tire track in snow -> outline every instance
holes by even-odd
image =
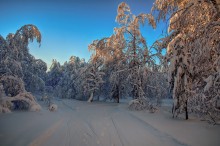
[[[72,114],[70,115],[70,119],[68,121],[68,125],[67,125],[69,133],[68,135],[70,136],[72,131],[70,130],[71,128],[71,121],[73,121],[83,126],[81,127],[82,126],[78,126],[80,127],[74,126],[75,131],[77,131],[79,135],[83,135],[84,137],[83,142],[88,142],[83,144],[85,145],[89,145],[88,143],[92,138],[93,140],[92,144],[95,140],[96,145],[102,145],[99,139],[99,137],[91,123],[88,120],[88,119],[82,117],[78,111],[77,112],[78,108],[79,107],[74,108],[68,104],[70,103],[68,102],[63,101],[63,105],[72,112],[74,112],[75,116],[77,116],[77,119],[72,120],[74,119],[72,118],[74,118]],[[69,145],[70,146],[71,146],[71,140],[70,138]]]
[[[84,124],[85,123],[87,128],[94,134],[97,139],[98,137],[98,136],[94,129],[90,123],[84,120]],[[89,135],[90,135],[90,134],[89,133]]]
[[[59,121],[54,124],[47,130],[41,135],[37,138],[31,142],[32,143],[28,145],[30,146],[37,146],[41,145],[49,139],[53,134],[60,126],[63,121],[61,118]]]
[[[190,146],[186,144],[182,142],[181,142],[170,135],[161,131],[154,127],[150,124],[147,122],[136,116],[131,113],[128,114],[136,120],[143,124],[144,124],[147,129],[151,130],[152,134],[153,134],[158,137],[162,137],[168,139],[169,139],[174,142],[176,146]]]
[[[70,146],[70,119],[68,119],[68,121],[66,123],[67,130],[66,131],[66,135],[65,138],[66,136],[65,146]]]
[[[64,105],[69,109],[73,111],[76,111],[76,109],[69,105],[64,101],[62,101],[63,105]]]
[[[111,116],[111,118],[112,122],[116,131],[120,141],[121,145],[124,146],[124,144],[122,140],[117,127],[116,126],[115,122]]]

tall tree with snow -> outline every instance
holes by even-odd
[[[125,84],[126,78],[125,79],[126,74],[125,74],[127,66],[126,65],[126,59],[125,54],[123,51],[125,47],[125,43],[124,36],[116,31],[115,30],[115,34],[107,38],[104,38],[100,40],[96,40],[89,46],[89,50],[94,52],[95,54],[93,58],[92,59],[93,61],[98,60],[96,59],[102,60],[102,69],[105,73],[104,78],[105,76],[105,80],[104,87],[101,89],[105,90],[104,92],[107,92],[110,99],[115,99],[117,103],[118,102],[122,95],[125,88]],[[106,91],[104,88],[108,88]]]
[[[116,19],[120,26],[119,28],[114,28],[114,34],[109,37],[103,38],[99,40],[95,40],[89,47],[89,50],[93,51],[94,54],[92,60],[100,59],[103,63],[101,67],[105,73],[104,80],[105,78],[104,88],[110,88],[109,96],[119,102],[119,99],[123,96],[129,96],[129,93],[135,99],[141,98],[145,98],[147,94],[150,96],[154,94],[148,94],[144,93],[144,89],[159,91],[161,87],[159,86],[151,88],[145,88],[146,86],[151,87],[145,80],[147,76],[156,71],[156,68],[161,65],[156,63],[156,57],[159,61],[162,55],[161,54],[162,50],[158,50],[153,47],[148,48],[145,40],[140,31],[140,25],[145,23],[146,19],[150,21],[148,22],[155,26],[155,22],[151,14],[141,14],[136,16],[131,13],[129,6],[125,3],[121,3],[118,7],[118,14]],[[145,73],[149,70],[149,74]]]
[[[102,78],[104,74],[104,72],[100,71],[99,68],[99,64],[97,63],[93,63],[89,65],[88,64],[88,69],[86,75],[84,85],[84,92],[86,92],[86,94],[89,94],[88,102],[92,102],[93,101],[94,95],[96,91],[100,90],[101,83],[102,85],[103,83],[104,82]]]
[[[1,107],[3,107],[3,112],[8,112],[12,107],[13,103],[24,105],[30,110],[38,110],[41,108],[37,103],[34,98],[31,94],[26,92],[26,90],[30,84],[29,83],[39,86],[44,83],[41,79],[32,68],[34,67],[34,63],[37,62],[33,56],[29,54],[28,43],[36,39],[39,44],[41,41],[41,36],[40,32],[36,26],[29,24],[31,25],[25,25],[18,30],[15,34],[9,34],[6,39],[0,36],[0,65],[0,82],[3,86],[6,97],[1,100]],[[42,70],[43,68],[46,73],[45,67],[46,69],[45,64],[41,62],[35,68]],[[28,78],[33,82],[29,82],[26,77],[30,77]],[[44,64],[42,69],[40,64]],[[27,74],[30,75],[31,76],[27,76]],[[39,79],[41,80],[34,80]]]
[[[150,24],[155,27],[155,23],[152,15],[148,14],[140,14],[136,16],[136,15],[132,14],[130,8],[126,3],[122,2],[123,3],[119,4],[117,13],[116,20],[120,25],[121,26],[120,28],[116,28],[117,33],[118,33],[124,36],[123,38],[127,41],[126,48],[126,54],[127,60],[129,64],[129,69],[131,73],[129,76],[130,80],[130,83],[132,87],[132,95],[134,99],[136,98],[140,98],[144,95],[142,90],[140,76],[139,71],[140,67],[144,65],[145,63],[144,61],[143,63],[144,54],[144,50],[148,50],[146,42],[140,31],[140,24],[144,25],[146,20],[148,20]]]
[[[220,118],[219,100],[220,96],[220,53],[220,37],[220,24],[219,1],[215,0],[184,0],[172,1],[156,0],[152,9],[157,13],[157,20],[165,19],[170,16],[169,23],[169,35],[165,38],[161,39],[159,47],[163,48],[167,48],[167,53],[166,58],[169,63],[168,69],[169,79],[168,79],[171,86],[171,90],[173,94],[174,101],[174,107],[173,112],[174,116],[183,111],[185,111],[185,116],[187,120],[189,110],[197,113],[201,116],[213,121],[217,118]]]

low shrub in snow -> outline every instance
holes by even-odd
[[[153,113],[158,109],[152,105],[146,98],[137,98],[139,99],[134,99],[129,102],[129,109],[132,110],[148,110],[152,113]]]

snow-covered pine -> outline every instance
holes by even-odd
[[[3,85],[5,94],[8,96],[8,95],[12,96],[12,97],[17,95],[22,92],[26,92],[25,91],[24,83],[21,78],[16,77],[16,76],[9,75],[7,76],[2,76],[0,79],[0,83]]]
[[[100,66],[101,64],[100,60],[91,60],[88,65],[84,76],[84,80],[82,84],[83,84],[84,92],[85,95],[89,95],[88,102],[92,102],[94,97],[94,95],[98,90],[99,92],[101,85],[104,83],[103,79],[103,75],[105,75],[105,73],[100,70]]]
[[[62,68],[59,62],[55,59],[54,60],[53,58],[52,63],[47,74],[46,85],[46,86],[50,86],[54,88],[56,87],[61,79],[62,75]]]
[[[216,104],[218,101],[220,85],[218,83],[214,84],[215,81],[219,82],[219,66],[218,61],[220,49],[220,35],[219,2],[218,0],[190,0],[172,1],[156,0],[155,1],[152,11],[157,13],[156,16],[157,21],[162,20],[166,20],[167,16],[171,16],[170,20],[169,29],[170,35],[160,40],[160,48],[167,48],[167,53],[166,58],[169,63],[169,80],[174,100],[178,100],[174,106],[174,114],[175,116],[177,111],[185,111],[187,120],[188,116],[188,111],[192,111],[203,117],[215,122],[216,119],[220,119],[220,112]]]
[[[46,93],[56,97],[65,98],[70,98],[74,99],[85,100],[83,93],[83,86],[82,84],[84,79],[85,69],[86,67],[87,69],[87,64],[85,61],[85,59],[79,59],[81,58],[75,56],[71,56],[68,62],[67,60],[62,66],[57,60],[53,59],[52,62],[52,64],[47,74],[46,84],[46,88],[47,88],[51,89]]]
[[[34,97],[29,93],[26,90],[33,90],[29,88],[27,88],[33,85],[37,88],[33,89],[34,90],[40,88],[44,91],[44,83],[43,78],[46,73],[46,64],[42,60],[38,60],[34,58],[30,53],[29,55],[28,45],[29,41],[36,39],[39,44],[41,41],[41,35],[37,27],[33,25],[29,24],[30,25],[25,25],[18,30],[15,34],[9,34],[5,39],[0,36],[0,82],[3,86],[4,91],[6,95],[1,101],[1,107],[3,107],[3,112],[7,112],[13,109],[24,108],[33,111],[40,110],[40,105],[36,102]]]

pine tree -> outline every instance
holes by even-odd
[[[104,82],[102,78],[103,78],[104,72],[100,71],[99,68],[100,63],[98,62],[92,62],[92,63],[88,65],[88,67],[85,77],[83,85],[84,85],[84,90],[85,94],[89,94],[88,102],[92,102],[94,97],[95,92],[99,90],[100,90],[101,83],[102,85]]]
[[[38,105],[34,98],[31,94],[26,91],[28,83],[32,83],[37,85],[44,84],[44,80],[34,80],[37,79],[41,79],[34,73],[35,71],[31,68],[35,68],[35,58],[31,55],[29,53],[28,47],[28,43],[36,39],[40,45],[41,40],[41,36],[40,32],[36,26],[29,24],[30,25],[25,25],[18,30],[15,34],[9,34],[5,39],[0,36],[0,74],[0,82],[3,86],[4,91],[7,97],[1,100],[0,106],[3,107],[1,112],[9,112],[13,105],[14,104],[18,104],[22,107],[26,107],[30,110],[40,110],[40,105]],[[26,77],[27,77],[27,73],[31,74],[30,79],[33,82],[29,82]],[[38,69],[41,70],[41,65],[40,65]]]
[[[220,44],[219,40],[220,32],[219,28],[220,24],[219,2],[214,0],[190,0],[170,1],[156,0],[154,4],[153,10],[157,12],[157,20],[166,20],[167,16],[172,16],[169,20],[169,34],[167,37],[160,40],[160,48],[167,48],[167,53],[166,58],[169,63],[168,68],[169,81],[173,95],[174,101],[173,115],[175,116],[184,111],[186,119],[188,119],[188,114],[189,110],[197,113],[214,121],[215,118],[219,118],[219,110],[216,104],[218,101],[220,96],[219,91],[220,87],[219,82],[220,82],[219,77],[220,74],[219,69],[219,49]]]

